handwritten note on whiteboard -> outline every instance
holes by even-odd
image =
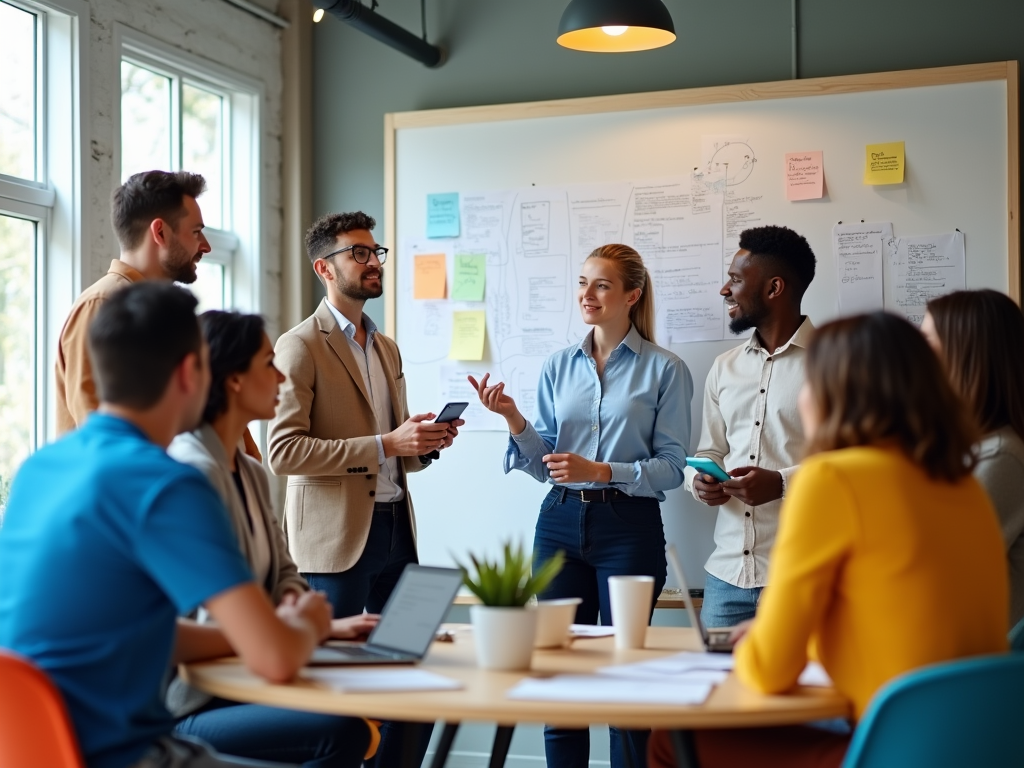
[[[414,299],[418,300],[429,299],[444,299],[446,291],[446,259],[445,254],[419,254],[414,257]]]
[[[912,322],[919,324],[923,320],[928,300],[966,287],[965,243],[963,234],[958,231],[948,234],[914,237],[894,238],[888,243],[887,253],[890,263],[890,272],[893,283],[892,304],[886,308],[903,315]]]
[[[866,145],[864,184],[869,185],[879,185],[903,183],[905,175],[905,144],[903,141]]]
[[[427,216],[426,237],[431,238],[459,237],[460,230],[459,193],[454,193],[427,194]]]
[[[836,263],[838,302],[840,315],[848,315],[883,309],[883,261],[886,245],[892,238],[892,223],[878,223],[838,224],[832,230],[833,251]]]
[[[823,151],[811,151],[798,153],[786,153],[785,162],[786,199],[790,201],[796,201],[822,198],[824,193]]]
[[[483,358],[486,322],[484,309],[483,310],[457,311],[452,314],[452,335],[449,359],[478,361]]]

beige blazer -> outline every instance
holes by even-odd
[[[268,462],[273,473],[288,476],[283,525],[292,557],[303,573],[332,573],[347,570],[356,564],[368,538],[379,466],[376,435],[381,433],[370,399],[349,343],[324,300],[311,317],[281,336],[275,347],[275,363],[287,378],[280,391],[280,403],[268,431]],[[378,331],[373,342],[386,377],[396,425],[409,417],[400,353],[395,342]],[[418,457],[406,457],[402,463],[405,472],[418,471],[425,466]],[[403,474],[402,478],[414,537],[416,521]]]

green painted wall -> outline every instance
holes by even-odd
[[[679,35],[675,44],[655,51],[617,55],[581,53],[562,49],[554,41],[558,20],[568,0],[427,0],[428,37],[448,47],[449,59],[441,68],[430,70],[329,16],[314,30],[314,212],[362,209],[380,218],[383,211],[383,115],[388,112],[586,96],[787,79],[791,72],[790,0],[666,0]],[[800,0],[800,77],[816,77],[1024,58],[1024,0]],[[420,5],[416,0],[380,0],[379,12],[409,30],[420,32]],[[382,322],[383,303],[368,303],[369,314]]]

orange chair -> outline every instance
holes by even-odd
[[[44,672],[27,660],[9,651],[0,649],[0,768],[25,768],[29,766],[46,766],[50,768],[85,768],[78,747],[75,735],[60,693]]]

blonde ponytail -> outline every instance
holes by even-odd
[[[615,262],[626,291],[641,289],[640,298],[630,309],[630,319],[643,339],[654,344],[655,326],[655,313],[653,283],[649,272],[644,265],[642,258],[636,250],[624,244],[608,244],[595,249],[587,258],[601,258]]]

